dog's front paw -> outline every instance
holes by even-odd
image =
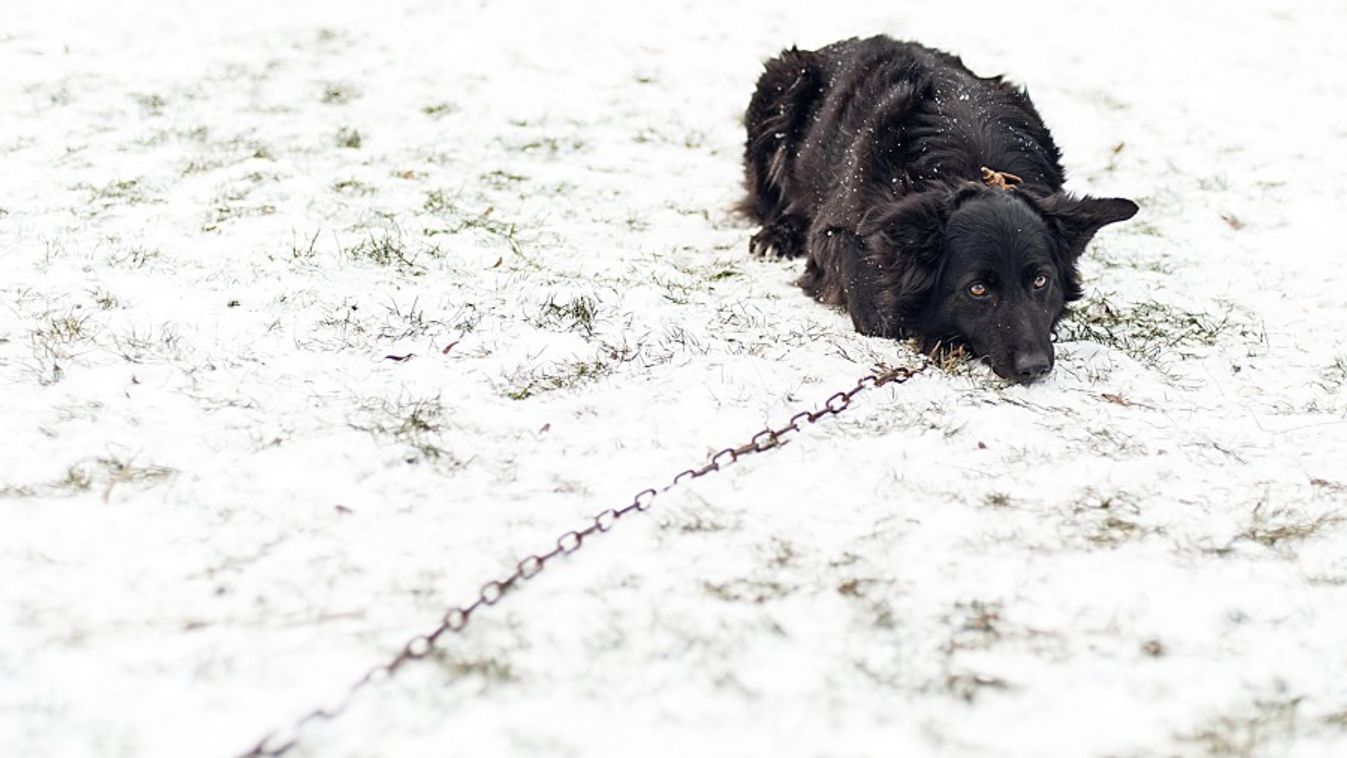
[[[773,241],[768,229],[763,229],[751,237],[749,243],[750,252],[753,256],[762,257],[770,257],[778,254],[776,245]]]
[[[761,257],[781,257],[786,258],[798,256],[800,252],[800,238],[799,231],[795,224],[773,224],[762,228],[759,232],[751,237],[749,245],[751,254]]]

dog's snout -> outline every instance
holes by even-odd
[[[1013,366],[1014,372],[1013,379],[1018,382],[1023,383],[1033,382],[1049,372],[1052,367],[1052,357],[1049,353],[1041,351],[1027,351],[1018,354],[1014,357]]]

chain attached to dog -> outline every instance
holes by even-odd
[[[989,187],[1003,190],[1014,189],[1023,181],[1021,177],[1007,172],[996,171],[984,166],[981,169],[981,178],[985,185]]]
[[[529,555],[518,561],[513,572],[483,585],[476,598],[467,605],[450,608],[431,632],[413,637],[387,662],[376,666],[351,685],[339,702],[332,707],[315,709],[298,719],[288,731],[271,733],[240,757],[247,758],[283,755],[299,743],[304,729],[314,721],[331,721],[344,712],[358,693],[391,677],[406,663],[427,657],[446,633],[461,631],[476,612],[497,602],[547,567],[553,560],[578,550],[588,538],[612,528],[617,521],[630,514],[649,510],[655,497],[685,481],[705,476],[752,454],[761,453],[782,445],[789,435],[802,431],[802,423],[812,424],[825,417],[839,414],[847,409],[855,396],[864,391],[890,384],[902,384],[926,369],[928,362],[913,369],[902,367],[878,371],[862,378],[850,389],[832,394],[817,410],[797,412],[782,427],[762,429],[743,445],[717,451],[703,466],[682,471],[660,489],[649,488],[638,492],[627,505],[598,512],[583,528],[562,533],[548,552]]]

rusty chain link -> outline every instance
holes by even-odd
[[[656,496],[673,488],[685,480],[700,478],[746,456],[767,451],[782,444],[784,437],[802,430],[801,423],[813,424],[822,418],[839,414],[847,409],[856,395],[868,389],[905,382],[924,370],[928,364],[923,364],[914,369],[902,367],[878,371],[862,378],[850,389],[832,394],[818,410],[797,412],[782,427],[762,429],[742,446],[718,450],[702,467],[683,470],[661,489],[648,488],[637,493],[631,502],[620,508],[609,508],[593,516],[584,528],[565,532],[557,538],[554,547],[545,553],[529,555],[518,561],[512,574],[484,583],[474,601],[465,606],[450,608],[432,632],[412,637],[390,661],[374,667],[352,684],[338,703],[330,708],[319,707],[299,718],[289,730],[268,735],[239,758],[259,758],[283,755],[298,744],[303,729],[312,722],[333,720],[347,709],[355,695],[367,687],[388,680],[403,664],[429,656],[444,633],[462,631],[477,610],[496,603],[516,586],[541,572],[553,559],[576,551],[594,534],[608,531],[618,520],[631,513],[648,511]]]

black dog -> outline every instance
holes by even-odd
[[[861,334],[916,339],[928,349],[938,343],[966,344],[1003,378],[1028,383],[1052,370],[1051,331],[1069,303],[1082,295],[1075,263],[1101,226],[1133,217],[1138,208],[1132,201],[1065,195],[1059,151],[1026,93],[999,78],[976,77],[957,57],[916,44],[882,37],[839,42],[816,51],[787,50],[767,64],[747,111],[746,183],[750,194],[740,209],[762,225],[750,244],[756,254],[808,255],[800,286],[819,302],[845,306]]]

